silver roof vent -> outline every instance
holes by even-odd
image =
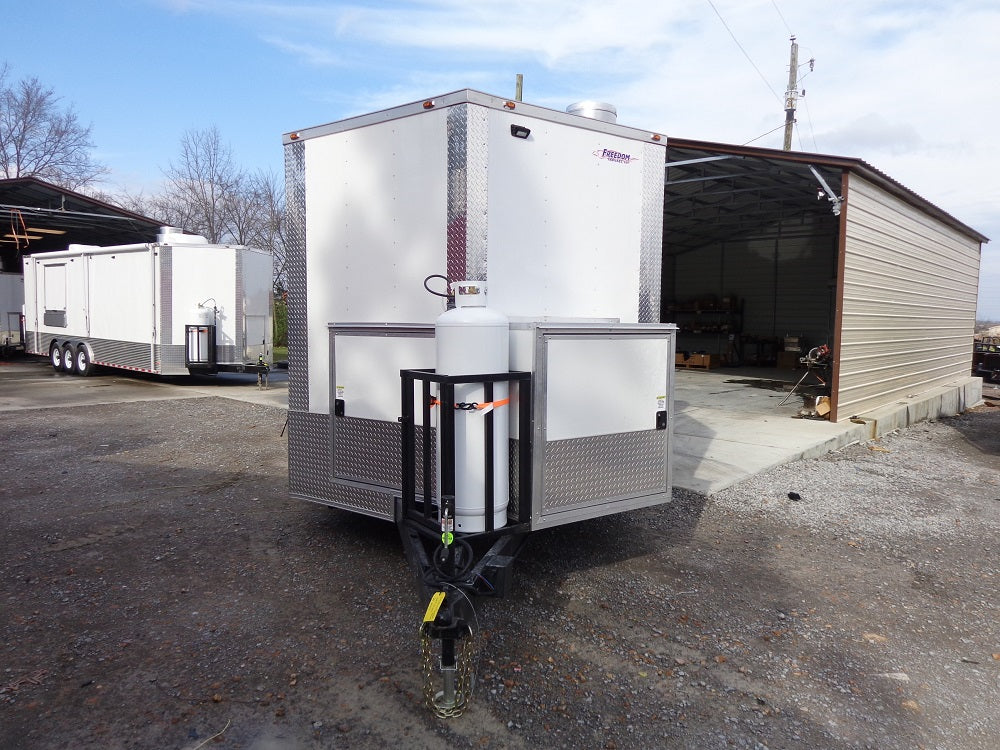
[[[610,123],[617,123],[617,111],[614,105],[608,103],[586,100],[571,105],[565,110],[569,113]]]

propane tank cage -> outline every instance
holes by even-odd
[[[408,559],[418,573],[423,591],[428,596],[446,583],[457,587],[471,595],[505,596],[509,583],[508,569],[514,561],[530,530],[532,474],[530,439],[519,439],[514,469],[517,485],[516,515],[512,522],[494,529],[494,480],[493,410],[483,415],[485,475],[485,531],[451,534],[442,524],[455,519],[455,412],[476,409],[474,404],[455,404],[455,384],[483,384],[485,402],[492,402],[495,382],[517,383],[517,418],[519,427],[530,425],[532,400],[531,373],[524,372],[466,375],[441,375],[430,369],[401,370],[401,440],[402,486],[396,509],[396,520]],[[421,445],[420,458],[424,478],[433,476],[431,409],[440,406],[439,424],[440,440],[440,503],[436,503],[430,481],[425,481],[419,499],[416,486],[417,468],[417,446]],[[417,440],[414,399],[415,385],[419,380],[422,413],[421,440]],[[472,543],[494,542],[478,561],[474,559]],[[431,382],[439,385],[439,398],[432,397]],[[436,545],[437,549],[429,556],[429,545]],[[452,546],[452,538],[459,540],[459,546]]]

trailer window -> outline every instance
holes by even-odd
[[[44,324],[48,326],[61,327],[66,327],[66,269],[65,264],[43,265]]]

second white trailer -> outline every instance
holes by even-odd
[[[90,374],[93,365],[164,375],[254,370],[272,361],[272,266],[270,253],[243,246],[209,244],[203,237],[165,230],[151,243],[104,247],[71,245],[67,250],[24,257],[25,351],[49,357],[54,369],[82,375]]]

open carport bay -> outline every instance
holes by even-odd
[[[283,408],[206,395],[200,384],[185,397],[5,410],[0,427],[8,471],[0,491],[1,599],[0,747],[198,747],[218,733],[211,746],[268,749],[395,746],[477,748],[576,747],[764,747],[995,748],[1000,740],[993,710],[1000,698],[1000,643],[997,639],[1000,409],[983,406],[957,418],[922,425],[827,455],[779,466],[708,497],[679,489],[672,504],[533,534],[516,568],[513,596],[482,605],[475,643],[478,681],[471,708],[462,719],[439,723],[423,707],[416,631],[421,611],[393,525],[287,499]],[[779,417],[774,421],[830,428],[828,423]],[[722,380],[698,397],[721,399]],[[64,377],[50,381],[68,389],[83,382]],[[679,378],[678,401],[685,400],[686,376]]]

